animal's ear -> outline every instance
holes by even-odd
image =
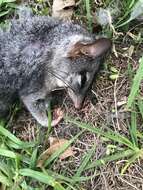
[[[87,55],[87,56],[95,58],[101,56],[107,52],[111,49],[112,44],[111,40],[110,40],[106,38],[102,38],[100,39],[99,39],[92,43],[86,44],[85,44],[81,42],[77,42],[73,47],[68,54],[68,57],[74,58],[79,56],[82,55]]]

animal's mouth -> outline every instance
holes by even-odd
[[[83,104],[84,99],[83,96],[82,96],[79,94],[74,93],[73,90],[69,89],[67,90],[70,97],[73,103],[75,108],[77,109],[81,109]],[[59,93],[66,90],[67,89],[60,87],[62,88],[56,88],[53,90],[52,91],[55,95],[56,91],[58,93],[59,91]]]

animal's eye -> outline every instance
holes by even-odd
[[[81,87],[82,89],[85,85],[87,80],[87,76],[86,73],[87,72],[81,74]]]

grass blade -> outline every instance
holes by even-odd
[[[137,130],[137,137],[138,137],[143,140],[143,133],[141,133],[141,132]]]
[[[76,173],[73,177],[74,179],[78,177],[80,177],[81,173],[83,172],[89,161],[92,156],[94,151],[95,151],[95,145],[91,148],[93,149],[90,149],[84,157],[82,162],[81,163],[81,164]]]
[[[137,113],[134,111],[132,111],[131,114],[131,124],[129,130],[130,130],[130,134],[132,139],[132,141],[135,147],[138,147],[137,130]],[[134,107],[135,109],[135,106]]]
[[[50,170],[46,170],[46,173],[47,171],[49,175],[52,176],[57,180],[65,181],[69,183],[73,183],[73,181],[71,177],[64,176],[55,172]]]
[[[0,133],[6,137],[10,138],[9,139],[17,144],[21,144],[23,142],[21,140],[16,137],[9,131],[2,126],[2,124],[0,124]]]
[[[17,154],[9,150],[4,149],[0,148],[0,155],[5,157],[14,158],[12,159],[17,159],[20,155]]]
[[[35,143],[23,142],[15,136],[9,131],[3,127],[1,123],[0,124],[0,134],[4,135],[6,137],[12,141],[16,144],[18,145],[17,148],[19,147],[19,149],[21,149],[35,146]]]
[[[128,149],[127,150],[121,151],[115,154],[108,156],[104,157],[104,158],[94,161],[87,166],[86,169],[90,169],[96,167],[98,167],[107,163],[107,162],[114,161],[125,158],[126,157],[128,157],[135,154],[136,153],[132,150]]]
[[[4,175],[5,174],[7,176],[9,177],[7,178],[12,178],[12,171],[10,167],[8,167],[8,165],[3,162],[1,162],[0,165],[0,171],[2,171]]]
[[[65,189],[60,183],[56,182],[54,188],[54,190],[65,190]]]
[[[2,17],[6,15],[10,12],[10,9],[6,11],[2,11],[0,14],[0,17]]]
[[[64,189],[57,181],[56,182],[54,178],[48,175],[41,172],[32,170],[31,169],[23,168],[25,169],[20,169],[19,172],[22,176],[30,177],[35,179],[40,182],[44,183],[50,186],[54,187],[55,190],[64,190]]]
[[[141,59],[140,57],[139,63],[139,67],[134,78],[133,83],[129,97],[128,96],[127,108],[130,108],[135,98],[138,93],[140,84],[142,79],[143,79],[143,55]]]
[[[140,113],[142,117],[143,120],[143,100],[142,100],[139,98],[137,103]]]
[[[142,156],[142,150],[138,150],[140,151],[136,152],[136,154],[134,154],[131,158],[127,160],[127,162],[124,167],[123,167],[121,171],[121,175],[123,175],[129,166],[137,160],[140,156],[141,154]]]
[[[95,145],[93,145],[92,149],[89,150],[85,155],[82,162],[81,163],[81,164],[74,176],[72,178],[74,182],[73,181],[72,186],[74,186],[77,181],[77,178],[78,180],[81,174],[84,170],[88,163],[93,154],[93,153],[95,150]],[[66,189],[68,190],[72,189],[70,188],[70,187]]]
[[[38,149],[36,148],[35,148],[32,154],[29,167],[30,168],[32,169],[35,168],[36,164],[37,156]]]
[[[2,3],[11,3],[17,1],[15,0],[2,0]]]
[[[88,177],[82,176],[74,178],[72,177],[73,178],[69,177],[66,177],[62,175],[57,173],[50,170],[48,170],[48,173],[54,177],[56,179],[62,181],[64,181],[65,184],[65,181],[71,184],[75,183],[76,182],[86,181],[89,180],[94,177],[100,175],[98,174],[97,173],[91,176],[86,176]]]
[[[90,32],[92,32],[92,21],[91,10],[91,6],[90,5],[91,1],[89,0],[85,0],[86,11],[87,13],[86,14],[88,22],[88,27]]]
[[[0,172],[0,183],[1,183],[7,186],[12,186],[12,182],[5,176]]]
[[[122,136],[119,134],[110,130],[109,132],[105,132],[101,129],[92,127],[90,124],[82,123],[72,119],[66,118],[68,122],[70,122],[74,124],[83,129],[85,129],[96,134],[98,134],[116,142],[123,144],[131,148],[132,150],[134,147],[133,145],[132,142],[129,141],[126,137]]]

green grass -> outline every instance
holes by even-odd
[[[127,107],[130,108],[135,99],[139,92],[139,89],[141,81],[143,78],[143,56],[141,59],[140,57],[139,63],[139,67],[134,78],[133,83],[132,85],[130,94],[128,100]]]
[[[7,15],[12,13],[13,10],[17,7],[16,2],[16,0],[0,0],[0,18]]]
[[[121,135],[113,130],[109,129],[105,126],[105,130],[97,128],[96,128],[90,124],[79,122],[74,119],[67,118],[67,121],[73,124],[82,129],[84,129],[102,137],[105,137],[111,144],[112,145],[117,145],[113,147],[115,152],[100,159],[95,161],[93,161],[87,165],[85,169],[89,169],[97,167],[104,165],[108,162],[127,159],[126,160],[126,162],[121,171],[121,174],[124,174],[129,166],[139,159],[141,159],[143,155],[143,149],[141,142],[143,138],[143,134],[139,132],[138,119],[138,117],[142,116],[143,119],[143,100],[139,95],[140,84],[142,79],[143,79],[143,58],[142,56],[139,60],[139,67],[134,77],[133,82],[131,89],[130,96],[129,94],[127,105],[128,109],[130,107],[131,116],[130,121],[128,124],[127,122],[128,126],[129,135],[128,137]],[[137,110],[137,106],[139,110],[138,112]],[[130,72],[132,72],[131,69]],[[107,147],[109,146],[108,144]]]
[[[122,27],[128,24],[133,20],[135,19],[143,13],[143,8],[142,3],[143,5],[143,0],[127,0],[123,1],[123,8],[122,6],[123,15],[119,20],[117,24],[116,25],[117,28]]]
[[[140,137],[137,137],[136,121],[133,121],[135,118],[134,114],[132,119],[130,129],[130,137],[126,137],[120,134],[109,129],[108,128],[108,132],[106,132],[103,130],[95,127],[89,124],[79,122],[75,120],[72,120],[68,118],[67,121],[72,123],[73,124],[74,124],[80,128],[85,129],[88,131],[97,135],[101,135],[99,136],[104,137],[109,140],[111,144],[116,144],[116,148],[117,146],[115,153],[109,156],[109,155],[106,156],[98,160],[94,161],[93,161],[86,166],[86,169],[89,169],[106,164],[107,162],[116,161],[120,159],[121,160],[126,158],[126,163],[123,170],[120,172],[123,173],[125,172],[125,167],[127,170],[127,166],[131,165],[133,162],[139,158],[141,158],[143,154],[143,148],[138,145],[138,141]]]
[[[24,142],[11,133],[8,129],[9,126],[1,122],[0,127],[0,178],[1,188],[7,190],[43,190],[51,186],[55,190],[62,190],[66,189],[81,190],[81,183],[89,180],[99,175],[98,170],[99,167],[106,165],[111,161],[114,165],[118,161],[125,161],[121,166],[120,174],[124,174],[130,166],[143,157],[143,149],[142,144],[143,138],[143,134],[140,130],[139,118],[143,119],[143,99],[140,95],[140,84],[143,78],[143,57],[141,57],[139,61],[139,67],[134,76],[130,65],[128,69],[129,73],[128,77],[131,82],[131,88],[127,103],[127,107],[130,112],[130,118],[126,124],[128,127],[127,135],[121,134],[112,130],[105,125],[103,129],[94,126],[90,123],[79,122],[76,119],[66,118],[67,122],[72,124],[81,129],[81,131],[74,137],[69,140],[66,144],[47,159],[41,168],[37,167],[37,162],[39,159],[41,154],[40,149],[40,128],[35,139],[37,141],[29,142]],[[70,145],[75,143],[78,138],[86,131],[102,139],[106,147],[106,153],[97,160],[93,160],[93,157],[96,151],[96,144],[91,144],[91,148],[84,153],[80,165],[72,176],[68,176],[65,170],[59,173],[51,169],[54,164],[59,158],[59,157]],[[113,26],[118,29],[123,30],[126,24],[127,28],[131,22],[137,15],[134,11],[139,10],[140,12],[139,6],[142,1],[132,0],[126,0],[121,2],[121,14],[119,18],[113,22]],[[3,18],[11,13],[16,7],[16,0],[0,0],[0,17]],[[92,8],[93,1],[83,0],[84,8],[89,30],[92,31],[93,25]],[[49,118],[47,132],[45,136],[45,140],[43,144],[45,144],[51,133],[51,113],[48,109],[48,114]],[[38,10],[33,8],[37,14],[46,14],[50,10],[47,8],[44,9],[39,13]],[[84,173],[93,170],[96,174],[89,176],[84,176]],[[104,8],[112,2],[107,0],[104,3]],[[32,186],[35,182],[35,187]]]
[[[92,24],[93,20],[91,19],[93,19],[91,13],[91,0],[84,0],[86,11],[86,15],[88,23],[88,28],[91,33],[92,31]]]
[[[48,175],[48,172],[44,172],[47,170],[47,166],[50,164],[60,156],[62,152],[70,146],[83,132],[83,130],[79,133],[72,139],[48,159],[42,169],[37,168],[36,164],[39,157],[38,142],[24,142],[17,138],[1,125],[0,126],[0,157],[1,161],[0,166],[0,181],[2,184],[3,188],[11,189],[13,186],[13,189],[22,189],[22,185],[24,182],[25,186],[30,187],[30,186],[27,181],[31,180],[30,179],[26,181],[24,177],[34,178],[37,182],[37,186],[40,182],[40,187],[41,186],[46,189],[46,185],[50,186],[54,188],[54,190],[62,190],[66,189],[62,186],[66,181],[67,187],[68,185],[68,180],[63,176],[61,183],[54,177],[50,175]],[[42,182],[44,185],[41,184]]]

